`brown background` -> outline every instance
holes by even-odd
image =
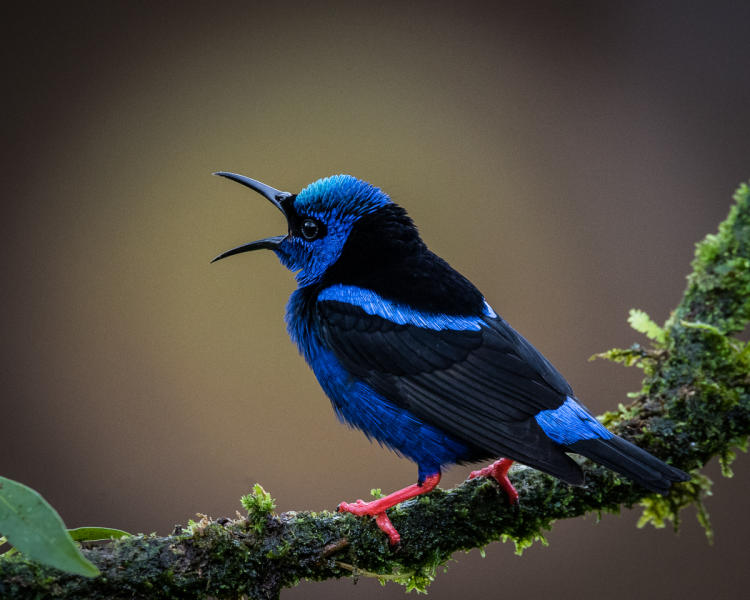
[[[586,360],[593,353],[641,339],[625,324],[628,308],[640,306],[661,322],[680,297],[695,241],[717,228],[737,184],[750,176],[750,44],[747,3],[602,3],[440,6],[434,3],[352,4],[283,3],[282,9],[248,3],[186,8],[185,4],[34,3],[24,14],[4,14],[6,58],[2,99],[3,150],[1,432],[0,473],[40,489],[70,525],[99,524],[162,534],[201,511],[217,516],[234,514],[239,496],[258,480],[276,497],[280,509],[330,509],[380,486],[387,491],[413,482],[416,468],[336,423],[327,401],[284,333],[283,310],[294,281],[270,254],[247,255],[209,266],[208,259],[233,245],[284,231],[283,217],[249,191],[209,175],[215,169],[235,170],[292,192],[323,175],[347,171],[382,187],[410,210],[430,246],[473,280],[496,308],[559,366],[584,400],[596,413],[613,407],[638,386],[638,371]],[[635,529],[638,511],[558,523],[549,535],[550,547],[535,546],[519,559],[507,543],[459,556],[431,588],[430,597],[683,598],[741,598],[748,588],[748,458],[740,456],[730,481],[710,467],[717,495],[709,500],[717,541],[709,547],[690,510],[679,533]],[[345,581],[300,585],[285,598],[401,598],[401,587]],[[467,468],[454,468],[443,481],[449,486],[465,478]]]

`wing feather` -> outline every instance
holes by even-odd
[[[316,313],[324,340],[344,367],[396,405],[406,409],[420,419],[493,456],[506,456],[547,471],[573,483],[579,483],[581,475],[576,463],[545,435],[533,417],[540,411],[558,408],[572,392],[566,381],[540,353],[499,317],[484,317],[480,329],[436,329],[407,324],[397,324],[380,316],[368,314],[361,307],[338,301],[318,301]]]

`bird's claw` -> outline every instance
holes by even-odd
[[[479,470],[471,471],[468,478],[472,479],[480,477],[486,477],[491,475],[491,471],[490,467],[486,467]]]
[[[516,509],[519,505],[519,495],[510,481],[507,474],[513,462],[512,460],[503,458],[488,466],[482,469],[470,472],[469,479],[473,479],[479,477],[491,477],[496,480],[499,485],[505,492],[508,498],[509,503]]]
[[[401,539],[400,535],[390,520],[385,511],[379,512],[372,508],[373,502],[366,502],[360,499],[353,503],[341,502],[337,508],[337,512],[347,512],[359,516],[373,516],[379,529],[388,536],[391,547],[399,544]]]
[[[357,499],[354,503],[342,502],[337,506],[337,512],[347,512],[359,516],[369,515],[374,517],[377,513],[372,511],[368,511],[370,502],[366,502],[361,499]]]
[[[428,492],[436,487],[440,479],[440,473],[436,472],[426,476],[422,481],[372,501],[366,502],[360,499],[353,503],[341,502],[338,507],[338,512],[348,512],[357,516],[374,516],[377,526],[388,536],[392,547],[400,542],[400,536],[387,515],[386,510],[406,500]]]
[[[375,516],[376,523],[380,530],[384,532],[388,536],[390,545],[395,546],[400,543],[401,537],[399,533],[393,525],[386,513],[384,512]]]

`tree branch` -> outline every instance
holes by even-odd
[[[600,466],[584,461],[586,487],[572,487],[532,469],[520,467],[510,473],[522,500],[519,509],[510,508],[495,482],[483,479],[469,480],[451,490],[438,490],[390,509],[389,516],[405,540],[395,551],[370,519],[361,519],[348,514],[297,512],[274,515],[271,498],[259,487],[243,500],[248,516],[216,521],[206,518],[166,537],[139,535],[84,549],[84,554],[102,570],[102,576],[90,580],[31,563],[18,555],[0,559],[0,598],[141,598],[277,598],[281,590],[304,578],[316,580],[360,574],[396,580],[412,588],[424,589],[438,566],[446,562],[453,552],[482,546],[499,539],[513,540],[520,550],[540,538],[555,520],[576,517],[590,511],[612,511],[641,502],[645,520],[661,526],[667,519],[676,522],[681,508],[697,502],[701,521],[709,527],[701,499],[711,482],[697,472],[712,456],[719,456],[727,470],[736,446],[746,447],[750,426],[750,347],[732,336],[744,330],[750,318],[750,188],[743,184],[735,195],[735,204],[717,232],[698,244],[685,295],[662,329],[640,312],[631,313],[631,323],[653,340],[647,348],[636,344],[625,350],[611,350],[601,356],[644,369],[643,389],[631,404],[603,417],[608,427],[663,459],[694,474],[692,481],[675,486],[667,497],[656,496]]]

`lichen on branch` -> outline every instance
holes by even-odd
[[[498,539],[513,541],[520,551],[543,536],[555,520],[642,504],[644,511],[641,521],[663,526],[666,521],[676,522],[681,508],[697,502],[699,519],[708,528],[708,517],[700,501],[711,482],[697,471],[713,456],[719,456],[727,474],[735,448],[746,448],[750,427],[750,345],[735,337],[750,322],[750,189],[745,183],[737,190],[733,207],[718,231],[699,242],[684,296],[663,327],[638,310],[631,313],[630,323],[648,339],[625,349],[610,350],[600,356],[643,369],[643,386],[626,404],[602,417],[608,428],[693,475],[692,481],[675,485],[667,497],[656,496],[599,465],[583,460],[587,485],[574,488],[531,468],[519,467],[510,473],[522,500],[517,510],[510,507],[495,482],[483,479],[468,480],[450,491],[439,489],[390,509],[390,518],[403,537],[402,545],[394,550],[372,521],[348,514],[301,512],[273,513],[273,499],[259,486],[242,500],[248,515],[215,521],[205,517],[164,537],[138,535],[83,550],[103,575],[89,580],[30,563],[19,555],[0,559],[0,598],[239,598],[272,599],[301,579],[319,580],[356,575],[376,576],[422,590],[454,552],[483,546]]]

